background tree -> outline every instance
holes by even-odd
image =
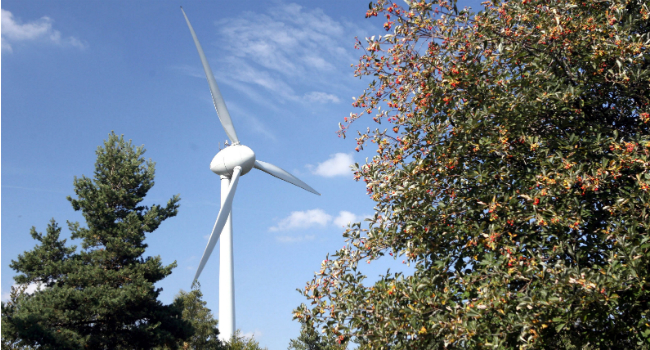
[[[231,338],[226,344],[226,350],[269,350],[266,347],[262,348],[258,342],[254,338],[254,336],[249,337],[243,336],[238,328]]]
[[[346,118],[342,130],[366,113],[377,123],[389,123],[389,129],[359,132],[358,149],[370,143],[377,145],[377,156],[356,169],[356,178],[365,180],[369,194],[378,205],[368,231],[355,224],[345,234],[348,245],[323,262],[322,269],[303,290],[313,307],[301,305],[294,314],[302,322],[315,322],[342,339],[357,337],[361,349],[566,348],[632,349],[649,347],[650,321],[649,150],[650,90],[649,1],[633,0],[574,1],[556,0],[490,1],[479,15],[457,10],[454,1],[408,1],[408,9],[382,0],[372,2],[366,17],[385,16],[384,27],[390,34],[369,38],[356,71],[358,76],[374,76],[369,88],[353,103],[363,111]],[[388,273],[371,286],[365,286],[357,263],[386,255],[401,256],[417,268],[412,276]]]
[[[218,338],[219,332],[217,326],[218,320],[214,319],[210,309],[206,307],[206,302],[201,299],[203,295],[199,288],[201,284],[197,283],[189,293],[181,290],[174,300],[174,305],[182,310],[182,319],[190,323],[195,333],[189,338],[175,344],[162,346],[157,348],[163,350],[169,349],[190,350],[199,350],[203,349],[210,350],[267,350],[267,348],[262,348],[252,335],[250,338],[242,335],[239,328],[228,342],[223,342]]]
[[[301,331],[299,337],[296,339],[291,339],[289,345],[288,350],[343,350],[347,349],[347,343],[339,344],[338,339],[330,335],[319,335],[317,331],[312,324],[303,323],[301,326]]]
[[[172,347],[164,347],[161,349],[173,349],[214,350],[226,350],[225,345],[218,339],[219,331],[217,327],[218,322],[212,314],[210,309],[206,307],[207,302],[202,300],[203,294],[197,287],[190,292],[186,292],[182,290],[177,294],[174,300],[174,305],[182,310],[182,319],[190,323],[195,333],[189,338]]]
[[[32,228],[31,235],[39,242],[33,250],[25,252],[10,264],[18,274],[14,279],[18,285],[40,284],[44,288],[30,295],[23,293],[2,306],[2,335],[8,337],[7,341],[16,341],[43,349],[147,349],[191,336],[191,326],[181,319],[181,310],[174,305],[164,305],[157,299],[161,291],[153,285],[170,274],[175,263],[163,267],[160,257],[142,257],[146,247],[145,234],[155,231],[163,221],[177,214],[179,196],[174,196],[164,207],[157,205],[149,207],[140,204],[154,183],[154,163],[143,159],[144,147],[135,148],[121,136],[111,133],[104,146],[98,148],[94,179],[84,177],[73,180],[77,199],[67,197],[75,210],[81,210],[88,226],[84,228],[77,223],[69,223],[72,239],[82,239],[82,250],[77,253],[75,247],[66,247],[65,240],[59,240],[61,230],[54,220],[48,225],[46,236]]]

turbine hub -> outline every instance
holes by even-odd
[[[219,175],[227,176],[231,176],[235,167],[240,166],[242,170],[241,175],[248,173],[253,168],[255,161],[255,153],[248,147],[237,143],[225,148],[215,155],[210,165],[210,170]]]

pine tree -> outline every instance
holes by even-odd
[[[225,345],[218,339],[219,331],[217,327],[218,322],[214,317],[210,309],[206,307],[206,302],[202,300],[203,294],[197,287],[190,292],[186,292],[182,290],[176,295],[174,303],[178,308],[182,309],[182,319],[190,323],[195,331],[194,335],[173,347],[164,347],[160,349],[182,349],[205,350],[226,350]]]
[[[268,350],[268,347],[261,347],[258,341],[255,340],[253,335],[249,338],[241,334],[241,332],[238,328],[230,339],[225,345],[227,350]]]
[[[66,247],[66,240],[59,240],[61,230],[53,219],[44,236],[32,228],[31,236],[39,242],[35,248],[20,255],[10,266],[19,274],[13,278],[18,285],[39,284],[44,288],[30,295],[23,293],[2,306],[2,339],[45,349],[149,349],[155,346],[174,343],[191,335],[192,327],[181,319],[181,309],[174,305],[164,305],[157,299],[162,289],[153,285],[169,275],[176,264],[163,266],[160,257],[142,257],[146,248],[145,234],[155,231],[163,221],[177,214],[179,196],[174,196],[165,206],[155,205],[148,207],[140,204],[154,183],[154,162],[143,159],[144,147],[135,148],[121,136],[111,133],[103,146],[98,148],[93,180],[84,176],[74,180],[76,199],[67,197],[75,210],[81,210],[88,226],[68,222],[72,239],[81,239],[82,250],[76,253],[76,247]]]

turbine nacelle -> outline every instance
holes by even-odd
[[[235,330],[234,289],[234,274],[232,252],[232,225],[230,219],[233,201],[239,178],[250,171],[254,167],[266,173],[317,195],[321,195],[308,185],[288,172],[275,165],[258,160],[256,160],[255,153],[248,147],[241,145],[226,106],[206,57],[196,35],[184,11],[182,11],[198,52],[209,86],[215,108],[221,124],[233,145],[225,148],[215,155],[210,165],[210,169],[215,173],[221,175],[221,207],[195,275],[194,282],[198,279],[223,231],[224,237],[220,246],[219,307],[219,321],[220,339],[227,341],[233,336]]]
[[[239,144],[234,144],[236,145],[229,146],[217,153],[211,162],[210,166],[210,170],[219,175],[231,177],[236,166],[241,167],[241,176],[247,173],[255,166],[255,154],[249,147]]]

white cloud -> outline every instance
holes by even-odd
[[[272,9],[266,14],[262,14],[250,12],[238,18],[225,20],[219,23],[221,33],[228,37],[238,38],[228,42],[226,49],[232,51],[236,56],[250,60],[263,67],[288,76],[302,76],[310,68],[321,70],[334,70],[334,66],[325,58],[333,58],[329,51],[340,47],[340,43],[335,40],[344,35],[345,30],[342,24],[334,20],[325,14],[319,9],[308,10],[297,4],[281,4]]]
[[[358,216],[348,211],[340,211],[338,216],[333,220],[333,222],[336,226],[347,227],[347,225],[351,223],[360,222],[362,218],[361,216]]]
[[[352,154],[338,153],[332,155],[330,159],[318,164],[315,169],[314,168],[311,173],[325,177],[343,176],[351,174],[350,166],[354,164],[354,160]]]
[[[257,69],[251,65],[241,61],[236,63],[237,65],[237,80],[257,85],[267,89],[268,90],[277,92],[283,94],[285,98],[292,98],[295,94],[292,88],[282,80],[275,78],[270,71],[262,71]]]
[[[338,97],[334,95],[325,93],[323,92],[311,92],[307,94],[306,93],[305,97],[308,101],[321,103],[325,103],[329,101],[333,102],[334,103],[339,103],[340,101]]]
[[[14,19],[13,14],[9,11],[1,9],[1,30],[2,50],[9,52],[13,52],[12,43],[16,43],[22,41],[29,41],[42,40],[63,46],[72,46],[82,49],[87,46],[80,40],[71,36],[64,38],[58,30],[53,29],[53,20],[45,15],[39,19],[24,24],[19,21]]]
[[[25,291],[28,294],[32,294],[38,290],[42,290],[44,287],[40,284],[30,283]]]
[[[29,294],[33,294],[34,292],[38,290],[42,290],[44,288],[41,284],[31,283],[26,287],[25,293]],[[1,296],[1,300],[5,302],[9,300],[11,292],[10,291],[8,292],[3,292]],[[13,284],[11,288],[17,288],[18,286],[17,284]]]
[[[296,4],[288,4],[280,2],[265,13],[247,12],[237,17],[223,20],[217,22],[220,54],[217,74],[228,76],[224,83],[230,84],[237,81],[262,88],[272,95],[270,99],[274,104],[286,102],[339,102],[335,95],[320,92],[306,95],[295,91],[305,89],[310,90],[318,84],[318,88],[330,91],[339,91],[347,87],[341,84],[349,75],[343,69],[356,60],[356,54],[352,49],[354,43],[352,38],[366,32],[355,23],[334,20],[319,9],[309,9]],[[259,103],[267,103],[259,99]]]
[[[284,231],[294,229],[302,229],[314,226],[325,226],[332,220],[332,216],[326,213],[321,209],[312,209],[314,210],[300,211],[294,211],[286,218],[281,220],[277,226],[269,228],[269,231],[275,232],[278,231]]]
[[[347,227],[349,223],[361,222],[366,218],[372,217],[369,215],[358,215],[348,211],[340,211],[338,216],[334,217],[321,209],[314,209],[312,210],[291,212],[289,216],[281,220],[277,226],[268,228],[270,232],[286,231],[304,229],[316,226],[322,227],[333,226],[338,228]],[[281,235],[275,237],[278,242],[289,243],[314,240],[317,237],[314,235]]]
[[[258,339],[262,336],[262,332],[258,329],[255,329],[254,331],[243,333],[242,336],[247,338],[251,339],[253,338]]]

